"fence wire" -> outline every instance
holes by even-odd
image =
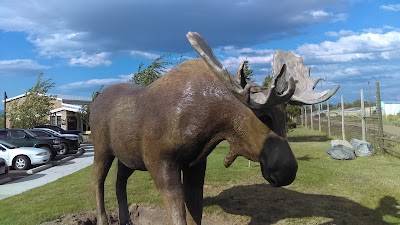
[[[360,107],[345,107],[343,111],[344,115],[344,134],[342,127],[342,112],[341,108],[331,109],[328,112],[326,103],[322,103],[311,111],[311,106],[306,107],[306,114],[303,110],[302,126],[303,125],[313,130],[319,130],[328,134],[333,138],[338,139],[343,139],[350,141],[352,138],[363,140],[362,129],[362,115]],[[378,130],[379,126],[378,119],[376,115],[375,105],[369,105],[364,115],[365,126],[365,140],[374,145],[378,144],[379,139]],[[307,118],[303,117],[307,114]],[[317,108],[320,107],[320,110]]]
[[[383,128],[381,104],[379,83],[377,81],[376,88],[376,97],[375,102],[369,102],[365,105],[363,101],[363,91],[361,91],[361,95],[359,105],[354,104],[344,104],[342,96],[342,102],[334,107],[325,102],[312,106],[304,106],[302,109],[302,115],[297,119],[298,123],[313,130],[319,130],[328,134],[331,138],[338,139],[342,139],[350,141],[354,138],[355,139],[364,140],[372,144],[378,153],[389,153],[400,157],[400,135],[393,135],[393,133],[385,133]],[[362,110],[362,106],[364,106],[364,111]]]

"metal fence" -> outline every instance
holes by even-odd
[[[358,106],[344,104],[344,100],[342,95],[340,107],[333,108],[328,102],[326,102],[311,106],[303,106],[300,120],[302,125],[314,130],[325,132],[332,138],[347,140],[349,141],[354,138],[357,139],[364,140],[372,144],[379,153],[390,153],[396,155],[400,155],[400,141],[388,138],[393,135],[385,134],[383,130],[382,113],[380,102],[380,91],[379,84],[377,81],[376,86],[376,102],[367,102],[365,106],[363,90],[360,91],[360,105]]]

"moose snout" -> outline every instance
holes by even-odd
[[[260,157],[261,171],[263,176],[272,186],[276,187],[285,186],[291,184],[295,180],[297,171],[298,169],[298,165],[294,155],[287,141],[283,139],[279,138],[268,138],[264,146],[264,150]]]
[[[296,165],[278,168],[267,168],[265,172],[261,172],[266,180],[274,187],[278,187],[285,186],[290,184],[295,180],[297,171],[297,163],[295,163]]]

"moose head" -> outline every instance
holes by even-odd
[[[248,82],[244,73],[244,62],[239,66],[236,78],[228,72],[214,54],[204,39],[197,32],[188,32],[187,37],[192,46],[199,54],[218,78],[224,85],[229,90],[244,104],[253,111],[258,118],[273,131],[265,142],[263,150],[259,157],[262,173],[265,179],[273,186],[283,186],[292,183],[295,178],[297,170],[297,164],[290,147],[287,142],[286,137],[286,104],[301,105],[308,105],[323,102],[327,100],[336,93],[340,86],[337,86],[333,91],[327,90],[318,93],[314,90],[320,79],[313,80],[310,75],[310,67],[304,66],[302,58],[296,56],[290,52],[278,51],[274,54],[272,65],[273,79],[267,88],[261,87],[257,84]],[[229,165],[233,162],[228,160],[225,165]]]
[[[196,59],[184,62],[151,84],[146,87],[139,87],[128,84],[120,84],[112,86],[103,91],[94,101],[90,117],[93,143],[95,149],[92,180],[96,196],[98,225],[108,224],[104,203],[104,181],[114,158],[118,159],[116,191],[119,208],[119,216],[120,224],[130,224],[126,190],[127,180],[135,170],[148,170],[162,197],[168,216],[168,224],[201,224],[204,179],[208,154],[223,140],[230,142],[230,149],[223,163],[227,168],[239,156],[260,162],[262,175],[274,187],[288,185],[294,181],[298,167],[295,157],[286,139],[286,103],[297,104],[311,104],[324,101],[331,97],[338,89],[319,93],[313,91],[317,81],[310,79],[309,68],[303,66],[301,59],[291,54],[279,51],[274,57],[273,64],[274,77],[269,87],[263,88],[253,83],[248,82],[243,74],[243,64],[240,66],[236,77],[229,73],[215,56],[211,49],[198,33],[189,32],[187,36],[191,44],[204,60]]]

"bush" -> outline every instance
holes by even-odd
[[[389,125],[399,126],[400,128],[400,115],[398,114],[396,115],[388,115],[384,117],[383,118],[383,123]]]

